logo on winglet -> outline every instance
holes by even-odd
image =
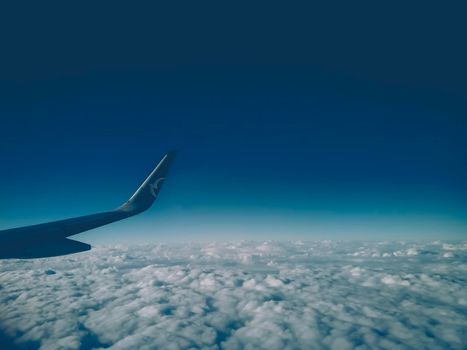
[[[162,177],[157,179],[152,183],[150,184],[149,189],[150,187],[150,192],[153,197],[156,197],[161,183],[161,182],[166,178]]]

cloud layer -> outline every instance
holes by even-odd
[[[24,261],[10,260],[0,262],[0,324],[5,334],[14,339],[18,345],[44,349],[136,348],[141,349],[337,349],[465,349],[467,329],[467,243],[341,242],[245,242],[165,245],[98,247],[86,253],[54,258]]]

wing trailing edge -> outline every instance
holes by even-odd
[[[66,238],[62,239],[48,240],[44,242],[37,242],[34,244],[25,245],[10,249],[7,251],[0,251],[0,259],[26,259],[50,257],[65,255],[91,250],[91,245],[81,242]]]

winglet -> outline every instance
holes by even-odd
[[[131,213],[131,215],[144,211],[152,205],[156,198],[168,173],[171,164],[175,156],[175,151],[171,151],[166,154],[159,163],[142,184],[130,198],[130,199],[118,208],[116,209],[119,211],[123,211]]]

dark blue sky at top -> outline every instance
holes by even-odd
[[[0,93],[1,227],[5,228],[111,209],[129,197],[166,150],[179,149],[178,158],[154,209],[139,217],[101,229],[86,238],[109,243],[111,234],[125,242],[130,231],[132,239],[265,238],[464,238],[467,231],[467,153],[466,54],[462,44],[465,27],[460,8],[417,6],[332,3],[329,7],[292,4],[177,4],[168,5],[82,7],[59,4],[49,7],[10,8],[3,11]]]

